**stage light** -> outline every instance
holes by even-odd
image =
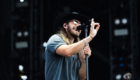
[[[122,74],[118,74],[117,76],[116,74],[116,80],[120,80],[122,76],[120,75]]]
[[[120,20],[119,19],[115,19],[114,23],[117,25],[121,24],[120,23]]]
[[[22,71],[23,71],[23,66],[21,65],[19,65],[19,70]]]
[[[127,74],[124,74],[123,77],[123,79],[126,79],[125,75]]]
[[[127,73],[123,75],[123,77],[125,80],[129,80],[132,79],[132,74],[131,73]]]
[[[119,60],[122,61],[123,59],[123,57],[120,57]]]
[[[22,32],[17,32],[17,36],[20,37],[22,36]]]
[[[120,67],[123,67],[125,65],[122,63],[121,62]]]
[[[16,3],[16,7],[19,8],[24,7],[28,7],[29,5],[28,1],[22,0],[20,0],[20,1]]]
[[[20,0],[20,2],[24,2],[24,0]]]
[[[47,42],[44,42],[43,45],[43,47],[47,47]]]
[[[15,45],[17,49],[26,48],[28,48],[28,42],[26,41],[22,41],[20,42],[16,42]]]
[[[127,24],[128,20],[125,18],[122,19],[122,24]]]
[[[27,37],[29,35],[28,31],[26,31],[22,34]]]
[[[26,80],[27,78],[27,76],[25,75],[23,75],[22,74],[21,79]]]
[[[114,35],[117,36],[124,36],[128,35],[128,29],[114,29]]]

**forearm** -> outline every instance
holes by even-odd
[[[67,52],[71,55],[73,55],[77,53],[82,49],[85,47],[85,42],[82,40],[76,43],[74,43],[72,44],[67,46],[66,48],[66,52]],[[87,37],[83,40],[85,40],[87,44],[92,40],[90,37]]]
[[[79,70],[79,80],[85,80],[86,78],[86,62],[81,62],[81,66]]]

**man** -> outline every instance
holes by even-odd
[[[86,69],[85,54],[89,54],[88,55],[89,58],[91,56],[91,52],[90,48],[88,44],[96,35],[98,30],[99,30],[99,23],[95,23],[93,19],[92,18],[91,24],[89,36],[85,38],[82,40],[79,39],[79,36],[81,32],[81,30],[76,30],[77,28],[80,24],[89,20],[86,16],[79,14],[75,12],[64,12],[60,14],[55,18],[53,25],[54,30],[57,31],[57,34],[52,35],[48,41],[47,49],[45,51],[45,80],[85,80],[86,78]],[[94,29],[95,25],[97,25],[96,29]]]

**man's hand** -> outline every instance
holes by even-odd
[[[95,23],[93,18],[92,17],[90,30],[89,37],[90,35],[93,39],[95,37],[98,31],[100,26],[99,23]],[[94,27],[97,26],[96,28]]]
[[[87,54],[89,58],[91,55],[91,50],[89,46],[89,44],[82,50],[81,51],[80,57],[81,61],[80,59],[81,65],[81,66],[79,70],[79,80],[85,80],[86,78],[86,66],[85,55]]]
[[[85,60],[85,55],[87,54],[89,58],[91,55],[91,50],[89,46],[89,43],[84,49],[82,54],[81,55],[81,59],[84,60]]]

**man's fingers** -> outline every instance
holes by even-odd
[[[95,23],[93,17],[91,20],[91,28],[94,28],[95,25],[93,24]]]
[[[86,49],[84,50],[85,52],[92,51],[90,49]]]
[[[87,56],[90,57],[91,55],[91,51],[89,52],[90,51],[85,51],[85,54],[89,55]]]
[[[99,23],[94,23],[95,25],[100,26]]]
[[[96,31],[98,31],[100,27],[99,25],[97,28],[96,26]]]
[[[99,30],[100,24],[99,23],[95,23],[93,18],[92,17],[91,24],[91,30],[93,27],[93,30],[96,25],[97,25],[96,31],[97,30]]]
[[[90,49],[88,45],[87,47],[84,48],[84,50],[89,50]]]
[[[92,21],[93,24],[94,22],[94,18],[93,17],[91,21]]]
[[[96,27],[96,31],[98,31],[100,27],[100,25]]]
[[[95,23],[95,25],[97,25],[96,29],[98,32],[100,25],[99,23]]]

